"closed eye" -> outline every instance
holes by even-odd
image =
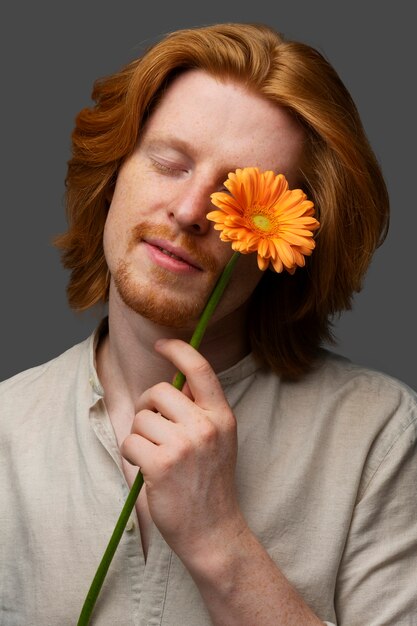
[[[152,158],[151,157],[151,161],[154,168],[159,171],[165,174],[173,176],[173,175],[177,175],[186,171],[186,170],[180,167],[175,167],[169,166],[156,160]]]

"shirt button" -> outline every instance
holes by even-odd
[[[131,532],[134,528],[135,527],[135,523],[131,516],[127,522],[125,529],[127,532]]]

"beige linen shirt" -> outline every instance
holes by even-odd
[[[259,366],[250,355],[219,376],[238,421],[239,452],[236,479],[241,506],[248,523],[276,563],[321,619],[342,626],[417,626],[417,513],[416,394],[395,379],[357,366],[324,350],[314,370],[298,383],[283,382]],[[94,335],[53,360],[18,375],[0,384],[0,623],[4,626],[74,626],[92,579],[128,493],[116,440],[103,399],[103,392],[94,365]],[[100,626],[209,626],[210,618],[191,577],[154,526],[145,564],[136,517],[133,513],[109,570],[90,624]]]

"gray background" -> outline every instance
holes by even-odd
[[[65,291],[68,274],[60,267],[59,254],[51,245],[52,237],[66,228],[63,206],[64,179],[73,119],[80,108],[89,104],[93,80],[120,68],[160,35],[173,29],[226,21],[267,22],[290,38],[300,39],[319,49],[332,62],[355,99],[369,137],[386,176],[392,202],[392,219],[388,239],[375,256],[363,292],[356,297],[353,311],[336,320],[337,350],[358,362],[385,371],[417,388],[417,370],[413,361],[416,349],[415,250],[416,223],[415,172],[416,121],[415,80],[416,47],[411,3],[349,2],[300,1],[274,2],[207,2],[199,5],[182,2],[154,3],[118,1],[10,2],[2,8],[1,25],[2,92],[1,105],[2,201],[0,235],[1,322],[0,329],[0,380],[45,361],[86,337],[96,324],[101,312],[75,314],[67,308]]]

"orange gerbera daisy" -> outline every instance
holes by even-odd
[[[224,185],[229,192],[216,192],[211,195],[211,202],[220,209],[209,212],[206,217],[215,223],[214,228],[221,231],[220,238],[224,241],[229,241],[235,251],[246,253],[257,252],[258,267],[262,270],[266,270],[270,264],[276,272],[282,272],[284,268],[292,274],[298,266],[304,266],[306,257],[311,254],[315,246],[313,234],[320,224],[314,217],[314,206],[301,189],[290,190],[285,176],[281,174],[276,175],[271,171],[262,172],[256,167],[247,167],[230,173]]]

